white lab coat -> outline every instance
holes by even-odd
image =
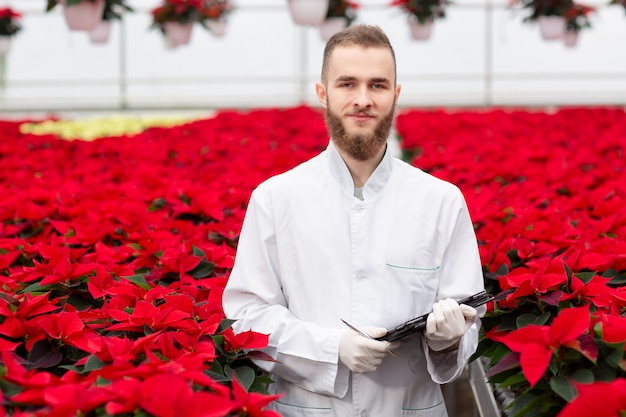
[[[476,239],[465,202],[457,187],[434,177],[391,156],[389,150],[364,187],[364,201],[354,197],[354,185],[347,167],[331,141],[326,151],[292,170],[267,180],[253,192],[243,225],[234,266],[223,296],[223,307],[228,318],[236,319],[235,331],[253,330],[271,335],[266,350],[277,362],[257,361],[258,365],[270,373],[275,382],[272,391],[285,394],[271,406],[283,416],[361,416],[365,417],[430,416],[447,416],[439,384],[451,381],[461,373],[468,358],[477,348],[478,322],[462,338],[459,351],[443,354],[430,354],[421,334],[404,339],[393,357],[387,356],[375,372],[360,374],[351,372],[338,359],[339,339],[346,329],[340,318],[359,326],[375,326],[391,328],[411,318],[429,312],[434,302],[448,297],[459,299],[481,291],[484,286]]]

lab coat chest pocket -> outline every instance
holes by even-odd
[[[389,261],[385,266],[385,297],[383,305],[389,308],[394,307],[393,316],[397,315],[396,321],[399,323],[424,313],[428,310],[427,306],[431,306],[435,297],[439,273],[439,266],[427,266],[421,267],[390,263]]]
[[[427,312],[434,301],[438,285],[441,266],[437,257],[433,256],[432,249],[417,245],[401,245],[401,241],[396,244],[392,244],[388,248],[384,270],[384,305],[387,309],[387,317],[395,316],[393,323],[398,324],[416,316]],[[393,306],[393,311],[388,310]]]

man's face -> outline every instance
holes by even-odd
[[[317,83],[316,88],[319,100],[326,109],[326,121],[333,141],[339,150],[358,160],[366,160],[377,156],[385,145],[393,122],[395,107],[401,86],[395,86],[395,68],[392,54],[388,49],[380,47],[342,46],[335,49],[330,56],[327,78],[323,84]]]

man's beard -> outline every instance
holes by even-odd
[[[393,122],[395,110],[395,103],[392,108],[377,124],[373,132],[361,134],[349,134],[345,128],[341,117],[333,113],[330,109],[330,105],[328,102],[324,118],[334,144],[341,151],[345,152],[356,160],[364,161],[375,157],[387,141]],[[359,113],[369,114],[366,110]]]

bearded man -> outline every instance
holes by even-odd
[[[396,82],[395,53],[385,33],[376,26],[356,25],[334,35],[325,46],[320,82],[314,87],[323,108],[330,138],[327,150],[296,168],[265,181],[252,194],[240,236],[235,263],[222,299],[226,316],[235,320],[234,331],[252,330],[270,335],[266,352],[275,360],[255,362],[272,376],[271,392],[284,394],[270,406],[284,416],[352,416],[389,417],[414,416],[447,417],[440,386],[458,377],[477,346],[480,321],[474,308],[455,302],[485,289],[476,238],[464,198],[458,188],[393,157],[387,145],[401,88]],[[383,340],[388,329],[430,311],[425,330],[392,342]],[[353,325],[360,332],[347,327],[341,319]]]

